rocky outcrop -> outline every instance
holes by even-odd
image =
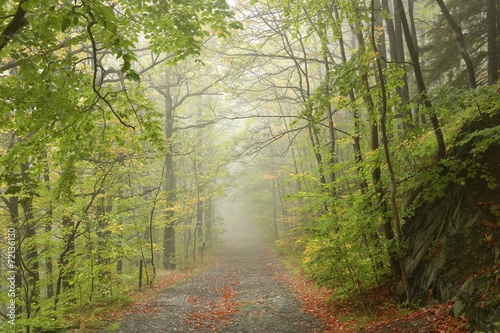
[[[453,312],[456,317],[464,316],[468,318],[473,329],[489,332],[498,332],[500,329],[500,290],[499,285],[500,269],[496,271],[468,279],[461,287],[455,297],[453,297]]]
[[[449,155],[464,161],[464,167],[478,166],[474,177],[463,182],[449,182],[443,198],[422,204],[404,226],[404,235],[409,235],[407,239],[406,265],[415,301],[424,304],[440,303],[452,300],[454,304],[453,310],[455,316],[468,316],[472,329],[493,332],[493,322],[500,322],[500,163],[500,143],[493,143],[480,154],[474,155],[470,153],[476,143],[472,140],[450,151]],[[500,117],[493,117],[487,121],[481,120],[467,126],[467,134],[486,128],[493,128],[500,125]],[[484,179],[487,173],[490,186]],[[491,181],[495,181],[497,186],[493,188]]]

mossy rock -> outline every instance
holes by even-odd
[[[469,279],[463,284],[460,290],[453,300],[453,313],[456,318],[466,316],[469,320],[471,329],[487,332],[495,332],[495,323],[500,321],[500,270]]]

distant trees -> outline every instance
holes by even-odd
[[[139,259],[146,263],[146,283],[153,283],[157,268],[173,269],[200,260],[217,230],[214,208],[217,196],[223,195],[225,182],[239,183],[247,189],[245,199],[270,236],[284,246],[303,252],[305,266],[318,283],[332,288],[341,296],[362,296],[370,285],[382,284],[389,272],[408,289],[404,263],[405,237],[401,227],[419,203],[441,196],[448,181],[458,181],[457,163],[448,159],[447,148],[453,145],[457,129],[468,117],[486,117],[498,109],[499,33],[498,6],[494,0],[475,2],[462,0],[432,1],[371,0],[364,1],[324,0],[236,2],[232,9],[223,1],[137,1],[77,2],[11,0],[0,3],[0,195],[1,201],[0,224],[5,231],[14,228],[16,236],[15,261],[11,264],[15,273],[17,319],[14,331],[33,332],[63,328],[80,307],[114,301],[132,285]],[[236,159],[248,166],[240,179],[230,177],[227,165]],[[0,304],[7,304],[7,292],[0,293]],[[233,35],[229,33],[245,24],[245,30]],[[7,242],[2,238],[2,256],[6,254]],[[411,203],[406,196],[416,192]]]
[[[5,1],[0,4],[0,112],[0,196],[4,208],[0,216],[3,236],[12,227],[15,231],[15,260],[8,271],[15,272],[15,296],[8,296],[3,282],[0,300],[0,312],[6,320],[0,324],[4,330],[15,332],[33,332],[63,329],[78,322],[77,309],[113,301],[122,297],[135,277],[140,257],[153,266],[162,240],[156,230],[161,226],[168,226],[172,219],[164,220],[165,213],[193,199],[187,196],[177,199],[175,189],[165,178],[172,179],[173,163],[163,163],[174,155],[170,134],[164,132],[166,113],[148,95],[147,85],[139,78],[161,63],[172,65],[192,56],[199,57],[203,43],[212,36],[227,37],[230,31],[241,26],[232,20],[234,14],[225,2],[199,1],[186,3],[176,2],[165,6],[164,2],[124,1],[93,2],[29,1]],[[8,323],[4,305],[13,300],[16,305],[16,324]],[[178,259],[171,249],[166,257],[172,268]],[[2,241],[0,251],[7,261],[7,243]],[[148,283],[152,283],[155,273],[148,270]],[[168,184],[168,191],[159,193],[162,184]],[[214,195],[212,189],[206,189],[207,195]],[[7,271],[3,261],[2,274]]]
[[[213,115],[203,113],[211,113],[210,98],[217,95],[214,81],[210,81],[210,65],[202,66],[189,62],[178,65],[176,69],[164,69],[160,67],[148,76],[151,82],[150,89],[160,96],[159,103],[164,105],[164,112],[165,140],[167,147],[163,169],[163,175],[162,188],[166,197],[165,220],[163,231],[163,268],[171,270],[176,268],[176,262],[178,258],[176,242],[176,231],[179,227],[183,227],[188,236],[184,238],[181,248],[185,249],[184,256],[188,258],[191,240],[194,236],[194,246],[207,241],[208,236],[203,234],[203,230],[207,229],[208,234],[212,231],[203,225],[204,217],[209,221],[214,218],[203,209],[204,203],[218,192],[219,188],[214,183],[222,168],[228,163],[230,159],[222,158],[223,150],[219,152],[214,151],[214,140],[204,140],[212,135],[216,128],[211,127],[218,119]],[[191,212],[177,209],[177,201],[194,200],[194,205]],[[179,195],[186,195],[184,191],[191,191],[190,198],[180,199]],[[195,261],[198,250],[194,249],[192,254]],[[213,76],[216,83],[221,80]],[[197,223],[191,222],[193,215]],[[223,113],[224,109],[216,111]]]
[[[427,42],[422,49],[422,54],[428,59],[425,72],[428,81],[434,84],[446,79],[460,86],[469,86],[474,88],[472,76],[474,70],[477,84],[484,84],[488,82],[491,75],[492,77],[490,84],[497,81],[493,78],[498,69],[494,63],[493,58],[498,62],[498,56],[493,55],[498,44],[493,42],[498,34],[498,25],[493,17],[499,13],[493,2],[487,1],[471,3],[466,1],[456,0],[449,1],[436,1],[442,14],[430,19],[430,25],[426,33]],[[459,63],[462,57],[463,64]],[[437,46],[441,43],[442,47]]]
[[[288,187],[286,205],[295,209],[278,210],[282,217],[292,222],[287,231],[282,224],[277,230],[281,244],[289,249],[303,243],[304,263],[319,284],[335,288],[337,295],[362,295],[368,286],[381,283],[390,266],[394,280],[403,282],[410,304],[412,300],[404,259],[405,241],[402,226],[420,200],[431,200],[441,195],[444,179],[437,181],[440,169],[448,163],[447,146],[452,145],[457,125],[474,107],[475,97],[461,91],[463,87],[474,90],[488,82],[484,79],[498,72],[493,56],[495,31],[492,17],[499,14],[490,1],[475,3],[459,1],[412,2],[392,1],[255,1],[250,8],[241,3],[239,9],[247,24],[245,32],[238,39],[232,38],[233,47],[224,54],[237,66],[242,64],[241,75],[246,82],[238,82],[238,97],[253,107],[255,120],[252,126],[268,128],[274,138],[289,141],[269,143],[264,137],[260,146],[266,152],[253,162],[263,168],[272,165],[278,180],[272,187]],[[433,188],[421,192],[410,206],[402,196],[422,188]],[[480,112],[493,112],[498,103],[478,105]],[[274,191],[270,192],[262,190],[273,203],[278,201]],[[271,127],[268,121],[273,115],[285,123],[284,127],[277,121]],[[491,21],[489,30],[481,18],[488,15]],[[254,96],[264,91],[266,98],[255,100]],[[455,109],[455,98],[462,104]],[[496,84],[494,77],[489,84]],[[488,44],[486,35],[492,38]]]

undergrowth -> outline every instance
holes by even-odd
[[[137,286],[129,289],[122,293],[117,297],[107,302],[96,303],[90,308],[81,308],[75,309],[65,318],[66,333],[81,333],[89,330],[100,329],[112,330],[118,328],[120,321],[130,314],[141,312],[153,312],[157,310],[151,304],[151,300],[156,298],[166,289],[202,273],[216,264],[217,258],[215,254],[216,249],[211,249],[205,253],[203,262],[173,271],[162,270],[158,271],[154,284],[151,286],[146,285],[139,290]]]

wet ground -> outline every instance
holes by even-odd
[[[230,231],[226,234],[224,244],[219,251],[219,259],[217,264],[209,270],[199,275],[166,290],[156,299],[151,301],[151,306],[156,310],[131,314],[124,319],[115,333],[136,333],[140,332],[157,333],[188,332],[225,332],[229,333],[272,332],[294,333],[321,332],[323,327],[321,321],[303,312],[302,302],[290,289],[283,277],[286,273],[273,253],[258,241],[252,231],[238,230],[237,234]]]

